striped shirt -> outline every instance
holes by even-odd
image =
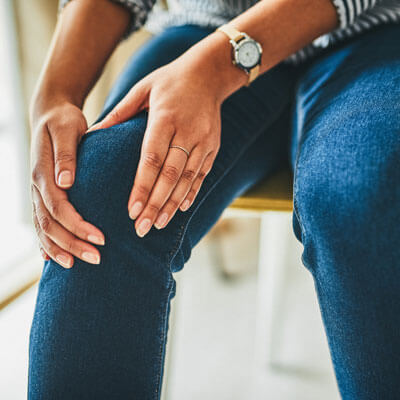
[[[165,0],[168,10],[155,0],[110,0],[124,5],[131,13],[131,20],[127,35],[137,30],[143,26],[152,33],[157,34],[167,27],[188,24],[216,27],[225,23],[242,13],[259,1],[257,0]],[[337,12],[339,24],[336,29],[317,38],[309,44],[288,57],[285,61],[291,63],[297,64],[311,57],[321,49],[359,34],[379,25],[400,22],[400,0],[331,0]],[[60,10],[66,3],[71,0],[60,0]]]

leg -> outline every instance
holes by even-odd
[[[341,395],[346,399],[398,399],[400,395],[400,232],[398,226],[400,218],[400,70],[399,25],[389,25],[375,30],[347,44],[325,54],[309,64],[299,79],[292,147],[292,159],[295,170],[294,197],[295,211],[293,221],[297,236],[304,246],[302,260],[313,276]]]
[[[252,86],[239,91],[226,100],[222,107],[222,130],[221,147],[212,170],[207,176],[192,207],[186,212],[178,211],[166,228],[159,231],[154,228],[142,239],[137,236],[128,215],[126,205],[137,167],[147,116],[144,111],[123,124],[87,134],[79,146],[76,181],[68,197],[85,219],[100,227],[106,235],[106,246],[100,249],[102,256],[101,264],[94,267],[78,260],[72,270],[65,270],[52,261],[46,262],[40,282],[30,336],[29,399],[141,399],[159,399],[162,378],[170,301],[174,294],[175,284],[172,273],[181,269],[190,256],[190,251],[215,223],[222,212],[234,198],[280,165],[286,158],[288,109],[294,79],[293,68],[282,65],[258,79]],[[145,46],[129,65],[136,74],[146,62],[154,66],[164,52],[178,56],[185,46],[180,46],[180,40],[186,43],[191,39],[193,43],[212,31],[190,26],[168,30]],[[133,84],[128,66],[125,79]]]

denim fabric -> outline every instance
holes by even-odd
[[[86,134],[79,146],[76,181],[69,193],[70,200],[85,219],[102,229],[106,237],[106,246],[99,248],[102,258],[98,267],[76,259],[73,269],[67,270],[51,260],[44,263],[30,334],[28,399],[32,400],[47,399],[160,399],[170,303],[175,291],[174,273],[183,268],[195,246],[217,221],[224,209],[251,186],[288,164],[294,171],[294,201],[293,226],[297,237],[304,245],[303,262],[314,278],[340,392],[345,399],[399,399],[400,366],[400,234],[398,229],[400,188],[400,25],[388,25],[326,50],[317,57],[298,67],[282,63],[231,95],[223,104],[221,110],[222,123],[221,146],[211,171],[207,176],[193,205],[187,212],[178,211],[164,230],[152,228],[145,237],[139,238],[128,215],[127,202],[137,166],[147,118],[145,111],[120,125]],[[172,60],[214,30],[189,25],[169,28],[149,41],[131,58],[107,99],[103,115],[119,101],[132,85],[152,70]]]

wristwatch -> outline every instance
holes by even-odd
[[[233,48],[232,55],[232,63],[245,71],[248,75],[248,79],[247,86],[258,76],[261,62],[262,48],[260,44],[245,33],[241,32],[228,23],[217,28],[216,31],[220,31],[226,34],[229,38]]]

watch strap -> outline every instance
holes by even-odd
[[[248,81],[247,86],[255,79],[256,79],[259,74],[260,65],[257,65],[251,69],[248,74]]]
[[[231,25],[229,24],[225,24],[217,28],[217,31],[220,31],[224,33],[232,40],[236,42],[245,37],[242,32],[241,32]]]

